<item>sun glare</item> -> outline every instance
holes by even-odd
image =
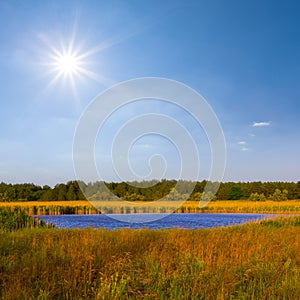
[[[102,45],[83,51],[82,43],[77,46],[75,44],[75,30],[68,44],[66,41],[60,40],[60,47],[58,47],[55,42],[51,41],[47,36],[40,35],[41,40],[45,43],[48,49],[45,51],[46,59],[42,64],[48,67],[48,71],[44,75],[53,76],[45,90],[48,91],[53,88],[57,84],[61,84],[66,88],[68,85],[78,99],[77,90],[78,83],[85,78],[90,78],[106,86],[113,84],[110,80],[97,72],[93,71],[99,64],[99,61],[93,59],[93,62],[90,61],[90,57],[98,53],[105,47]]]
[[[47,64],[49,68],[48,74],[55,74],[48,86],[51,87],[60,81],[64,83],[69,82],[71,85],[74,91],[76,87],[75,80],[80,78],[87,77],[97,81],[101,83],[105,83],[105,78],[95,73],[87,68],[88,65],[91,66],[93,65],[87,61],[88,57],[94,54],[96,52],[91,50],[84,52],[80,52],[80,48],[75,48],[72,41],[67,47],[64,44],[60,49],[53,46],[54,45],[49,44],[50,50],[48,54],[49,61]]]
[[[72,81],[75,77],[80,75],[80,73],[85,73],[85,69],[81,66],[84,62],[81,57],[77,50],[76,52],[71,46],[67,49],[64,48],[60,51],[56,49],[55,48],[54,53],[51,58],[52,60],[52,72],[56,73],[56,79],[58,79],[62,77],[65,79],[69,78]]]
[[[62,50],[52,46],[50,46],[51,52],[48,54],[49,58],[49,73],[55,75],[49,85],[49,88],[59,81],[65,82],[69,82],[71,85],[73,90],[75,90],[75,78],[82,76],[80,75],[84,75],[88,72],[84,66],[85,62],[81,54],[80,55],[78,49],[74,49],[72,42],[68,47],[62,47]]]
[[[65,75],[69,75],[77,73],[79,70],[80,61],[79,60],[74,54],[64,54],[66,55],[61,55],[61,56],[57,58],[57,62],[56,63],[58,71],[62,72]]]

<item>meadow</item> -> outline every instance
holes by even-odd
[[[300,213],[300,200],[275,201],[270,200],[262,201],[236,200],[226,200],[224,201],[212,201],[205,207],[200,209],[200,212],[207,212],[230,213]],[[197,202],[189,201],[183,205],[183,211],[188,212],[190,206],[190,210],[193,211],[193,208],[198,205]]]
[[[265,201],[227,200],[225,201],[211,201],[207,206],[200,208],[198,201],[187,201],[178,207],[175,212],[180,213],[199,213],[203,212],[216,213],[287,213],[291,214],[296,213],[300,213],[300,200],[274,201],[269,200]],[[71,214],[90,214],[99,213],[99,211],[93,207],[91,203],[87,201],[29,201],[27,202],[0,202],[0,207],[18,207],[23,209],[27,214],[34,215],[40,215],[44,214],[48,215]],[[142,213],[146,212],[159,213],[170,211],[172,208],[172,202],[161,202],[160,207],[157,207],[155,200],[152,207],[150,202],[130,202],[114,201],[107,205],[108,201],[96,201],[97,205],[102,213]]]
[[[281,218],[225,228],[190,230],[171,229],[167,230],[132,230],[126,229],[110,231],[102,229],[98,230],[93,229],[73,230],[47,228],[43,227],[8,231],[0,227],[0,299],[7,299],[300,299],[300,217]]]

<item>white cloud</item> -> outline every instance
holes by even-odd
[[[241,145],[246,145],[246,142],[244,141],[239,141],[238,144]]]
[[[249,151],[250,149],[244,146],[244,147],[241,148],[241,151]]]
[[[270,126],[271,125],[271,121],[267,121],[269,122],[253,122],[252,127],[263,127]]]

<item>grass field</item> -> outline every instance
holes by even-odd
[[[214,201],[209,203],[206,207],[200,208],[198,202],[192,201],[187,201],[176,210],[176,212],[194,213],[197,212],[212,212],[235,213],[300,213],[300,201],[296,200],[292,200],[279,202],[273,201],[256,202],[250,201],[241,200],[237,201]],[[84,213],[86,214],[99,213],[88,201],[55,201],[49,202],[35,201],[33,202],[0,202],[0,207],[22,207],[28,214],[47,214]],[[97,206],[101,208],[101,213],[125,213],[148,212],[165,212],[172,211],[171,202],[162,202],[159,208],[157,208],[156,202],[151,203],[131,202],[132,203],[119,201],[110,202],[109,207],[106,201],[97,201]]]
[[[9,208],[16,207],[20,208],[26,212],[27,214],[34,215],[48,214],[52,215],[67,214],[91,214],[100,213],[87,201],[33,201],[31,202],[0,202],[0,208]]]
[[[234,227],[196,230],[182,230],[178,229],[164,230],[117,230],[113,231],[88,229],[80,230],[63,230],[38,228],[21,230],[14,232],[5,232],[0,230],[0,299],[153,299],[300,299],[300,217],[294,217],[289,219],[271,220]]]
[[[79,200],[75,201],[36,201],[16,202],[0,202],[0,207],[8,207],[17,206],[24,207],[43,206],[69,206],[73,207],[80,206],[91,206],[91,205],[88,201],[82,200]]]
[[[208,206],[204,208],[205,211],[220,212],[230,212],[253,213],[271,213],[269,212],[278,213],[300,213],[300,200],[292,200],[277,202],[279,201],[273,201],[269,200],[261,202],[256,202],[244,200],[228,200],[226,201],[214,201],[209,203]],[[187,202],[187,206],[192,206],[196,203]]]

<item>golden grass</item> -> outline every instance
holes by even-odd
[[[228,201],[218,201],[210,202],[206,208],[207,211],[218,212],[234,212],[239,213],[237,212],[246,213],[271,213],[269,212],[276,213],[300,213],[300,200],[291,200],[279,202],[277,201],[273,201],[269,200],[261,202],[257,202],[244,200],[240,200],[236,201],[232,200],[231,201],[227,200]],[[187,205],[192,205],[191,203]]]
[[[177,208],[176,212],[193,213],[209,212],[234,213],[300,213],[300,200],[291,200],[279,202],[273,201],[256,202],[243,200],[236,201],[231,201],[211,201],[206,207],[200,208],[199,206],[199,202],[193,201],[187,201],[181,205],[181,202],[168,201],[156,202],[137,202],[115,201],[96,201],[92,203],[103,213],[141,213],[146,212],[159,213],[170,212]],[[75,213],[97,213],[97,211],[90,202],[86,201],[34,201],[30,202],[0,202],[0,207],[23,207],[28,213],[35,214],[46,214]]]
[[[181,230],[177,229],[167,230],[117,230],[113,231],[88,229],[77,230],[33,229],[9,233],[0,231],[0,299],[165,299],[300,299],[300,218],[292,218],[291,221],[265,221],[261,224],[250,224],[234,227],[199,230]]]
[[[90,203],[90,202],[83,200],[79,200],[75,201],[38,201],[18,202],[0,202],[0,207],[17,207],[15,206],[24,207],[43,206],[68,206],[72,207],[81,206],[92,206]]]
[[[299,207],[300,209],[300,202],[299,200],[295,200],[281,201],[281,202],[269,200],[260,202],[259,201],[235,200],[227,200],[225,201],[215,201],[208,203],[208,207],[218,208],[223,207],[233,207],[231,208],[239,207],[243,208],[246,207],[257,208],[269,206],[280,207],[290,206],[293,207]]]
[[[285,212],[294,213],[300,213],[300,200],[291,200],[279,202],[275,201],[268,200],[263,202],[259,202],[239,200],[240,201],[217,201],[209,203],[207,209],[210,209],[214,211],[240,212],[253,212],[266,213],[270,212],[277,213],[287,213]]]

